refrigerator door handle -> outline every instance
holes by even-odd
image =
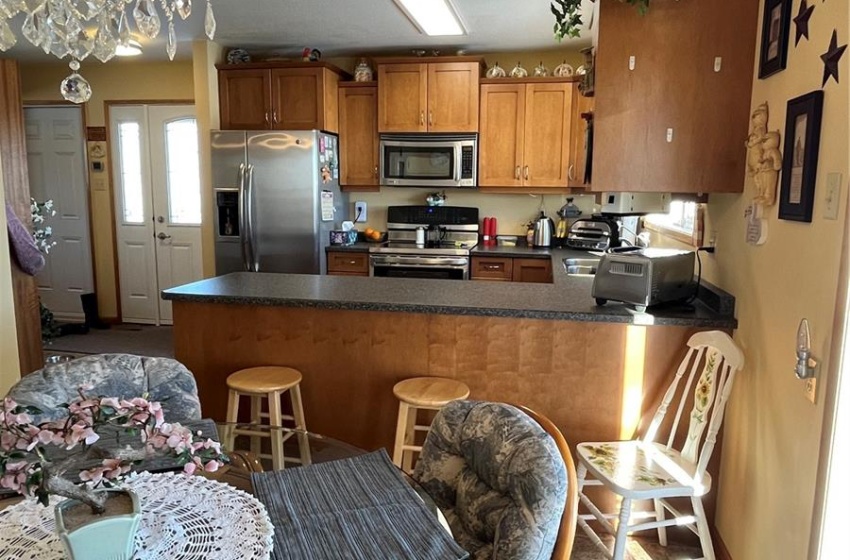
[[[238,208],[239,222],[242,226],[239,228],[241,249],[243,265],[243,270],[250,271],[250,257],[249,252],[250,250],[247,223],[248,223],[247,212],[248,204],[246,188],[246,165],[240,162],[238,177]]]
[[[259,253],[256,241],[254,227],[254,166],[250,163],[247,168],[247,218],[248,238],[250,261],[249,271],[254,272],[259,272]]]

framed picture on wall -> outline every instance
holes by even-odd
[[[779,205],[779,219],[807,222],[812,222],[815,188],[817,173],[824,95],[821,89],[788,101],[787,111],[782,176]]]
[[[765,4],[762,23],[762,35],[759,62],[759,78],[764,79],[786,68],[791,16],[791,0],[765,0]]]

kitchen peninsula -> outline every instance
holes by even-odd
[[[224,419],[227,399],[226,376],[241,368],[262,365],[290,365],[305,374],[302,389],[308,429],[370,449],[392,444],[398,406],[391,389],[397,381],[414,376],[439,376],[460,379],[469,385],[473,399],[515,402],[535,409],[552,419],[571,441],[611,440],[631,436],[645,410],[651,410],[683,355],[685,342],[695,331],[712,329],[733,330],[737,324],[732,314],[716,313],[697,300],[693,310],[665,310],[641,314],[619,305],[596,306],[590,292],[593,277],[567,276],[561,262],[575,251],[551,250],[554,284],[542,284],[249,273],[235,273],[167,290],[162,296],[173,302],[175,356],[195,373],[205,414],[219,420]]]

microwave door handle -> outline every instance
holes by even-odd
[[[456,144],[454,149],[455,153],[455,159],[454,157],[455,166],[454,181],[456,185],[459,185],[461,180],[462,162],[462,148],[460,144]]]

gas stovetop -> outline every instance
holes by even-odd
[[[370,247],[369,253],[405,255],[421,255],[428,256],[432,255],[463,256],[468,256],[475,243],[444,242],[434,247],[414,244],[413,242],[400,242],[396,241],[387,243],[377,246]]]

